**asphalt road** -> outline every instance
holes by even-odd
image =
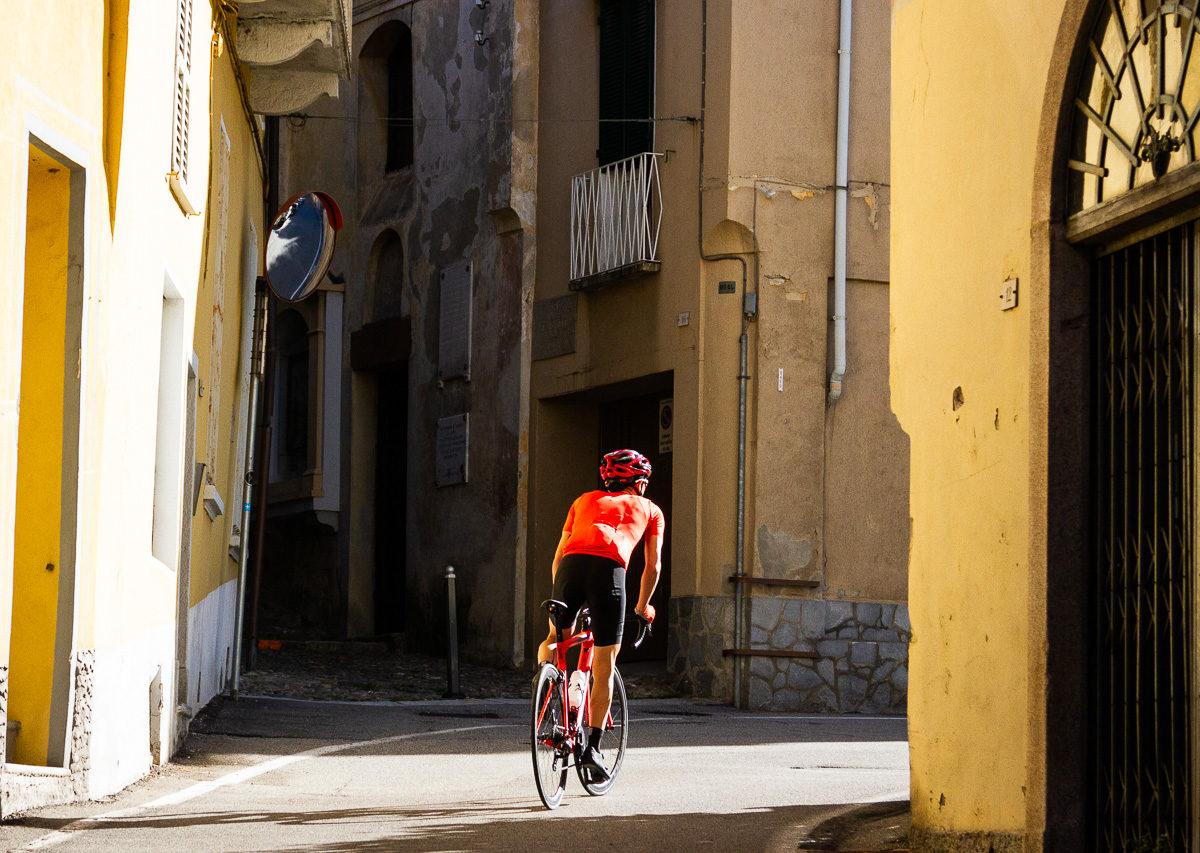
[[[0,827],[0,847],[6,850],[169,851],[240,851],[725,850],[894,849],[889,840],[903,835],[909,780],[904,719],[756,714],[689,700],[643,700],[631,702],[630,748],[617,783],[606,797],[588,797],[572,773],[562,805],[553,812],[541,807],[532,779],[526,703],[514,700],[361,704],[243,698],[202,720],[182,755],[161,771],[106,802],[41,809]]]

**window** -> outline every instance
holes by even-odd
[[[364,322],[371,322],[396,317],[407,317],[410,312],[407,293],[404,286],[404,254],[401,239],[394,230],[387,229],[378,237],[372,250],[364,311]]]
[[[413,165],[415,150],[414,127],[414,74],[412,33],[408,26],[397,20],[389,20],[381,24],[369,35],[358,57],[357,78],[359,133],[359,173],[364,175],[395,172]]]
[[[640,153],[653,150],[654,64],[655,24],[654,0],[604,0],[600,6],[599,27],[599,144],[597,155],[601,166]]]
[[[394,171],[413,164],[413,130],[412,53],[411,30],[402,26],[387,59],[387,148],[386,171]]]
[[[169,568],[176,569],[179,553],[180,509],[182,505],[181,449],[184,382],[184,302],[177,286],[169,277],[165,277],[160,328],[160,356],[159,361],[153,507],[151,534],[151,552],[158,561]]]
[[[276,464],[280,479],[296,478],[304,474],[308,467],[309,353],[308,327],[302,316],[295,310],[290,309],[280,312],[277,323],[278,419],[279,435],[276,447]]]

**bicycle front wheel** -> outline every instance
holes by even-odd
[[[546,808],[555,809],[562,800],[568,771],[568,754],[566,732],[566,712],[563,706],[562,675],[554,666],[544,664],[534,678],[531,720],[531,746],[535,780],[539,796]]]
[[[611,725],[607,726],[600,745],[609,778],[602,782],[593,782],[588,771],[576,761],[576,768],[580,781],[587,792],[594,796],[604,795],[611,788],[622,765],[628,741],[628,705],[623,680],[618,670],[614,668],[613,675],[613,686],[610,710]]]

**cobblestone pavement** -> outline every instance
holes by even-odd
[[[240,694],[320,700],[359,701],[401,701],[442,698],[447,689],[446,659],[421,654],[391,651],[384,642],[285,642],[280,648],[259,650],[256,669],[241,673]],[[528,698],[533,670],[502,669],[462,662],[460,666],[460,688],[467,698]],[[668,684],[660,664],[631,664],[620,667],[630,699],[671,697],[677,695]]]

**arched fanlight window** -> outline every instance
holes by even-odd
[[[1074,213],[1093,207],[1195,161],[1200,111],[1200,62],[1192,59],[1200,47],[1196,7],[1200,0],[1109,0],[1100,9],[1087,44],[1088,53],[1075,100],[1076,117],[1070,167],[1070,212]]]

